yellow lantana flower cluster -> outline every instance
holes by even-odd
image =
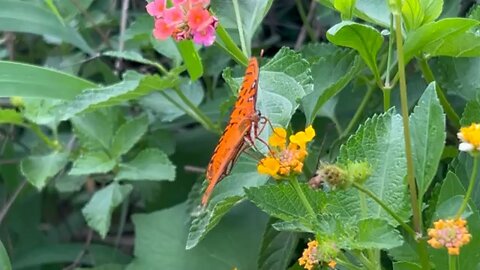
[[[312,141],[315,135],[315,130],[310,126],[303,131],[298,132],[289,137],[289,141],[287,146],[287,131],[283,128],[275,128],[273,133],[270,137],[268,141],[271,150],[267,156],[260,161],[257,168],[259,173],[267,174],[276,179],[281,179],[295,173],[297,174],[302,172],[303,166],[303,162],[308,153],[306,150],[306,144],[311,141]]]
[[[435,222],[434,223],[434,228],[428,229],[428,234],[430,238],[428,242],[432,247],[438,249],[443,247],[447,247],[449,255],[459,255],[460,247],[470,242],[471,236],[465,226],[467,222],[463,219],[459,218],[460,219],[451,219],[443,220],[441,219]]]
[[[299,265],[304,267],[304,269],[310,270],[314,269],[315,266],[320,264],[329,266],[332,269],[334,269],[336,265],[336,261],[329,259],[327,261],[328,263],[324,262],[323,260],[328,258],[322,258],[325,257],[331,258],[330,254],[329,254],[331,250],[327,247],[326,250],[328,252],[323,252],[319,246],[318,240],[313,240],[307,243],[307,247],[303,252],[302,256],[298,260]],[[328,246],[331,243],[327,243]],[[336,250],[333,251],[336,252]]]
[[[474,123],[470,125],[471,126],[461,128],[457,135],[461,142],[459,146],[459,150],[465,152],[480,151],[480,124]]]

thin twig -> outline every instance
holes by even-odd
[[[89,249],[90,245],[92,241],[93,235],[93,230],[91,229],[89,229],[85,242],[84,247],[77,256],[75,260],[72,263],[72,264],[62,269],[65,270],[71,270],[76,268],[80,263],[83,258],[87,253]]]
[[[125,32],[127,21],[128,16],[129,0],[123,0],[122,3],[122,8],[120,24],[120,34],[119,39],[118,52],[122,52],[124,50],[125,40]],[[118,58],[115,64],[115,68],[118,72],[120,70],[122,66],[122,62],[123,62],[121,58]]]
[[[8,212],[11,206],[18,196],[25,186],[27,182],[28,181],[24,180],[22,182],[17,188],[13,194],[8,200],[5,204],[0,211],[0,226],[2,223],[4,218]]]
[[[295,46],[295,50],[299,50],[304,41],[306,37],[308,24],[303,24],[300,32],[296,41]],[[307,23],[309,23],[313,18],[315,14],[315,11],[317,2],[313,0],[312,0],[310,4],[309,11],[307,17]]]
[[[205,173],[205,168],[188,165],[185,165],[184,168],[185,171],[188,172],[197,173],[201,174]]]
[[[100,36],[103,42],[104,43],[109,47],[111,48],[112,46],[109,40],[109,39],[108,35],[103,32],[96,24],[94,19],[88,12],[88,11],[83,8],[78,1],[79,0],[70,0],[70,2],[74,4],[76,7],[89,23],[91,23],[94,29]]]

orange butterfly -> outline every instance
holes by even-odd
[[[206,205],[211,194],[216,184],[222,180],[230,171],[233,165],[240,154],[248,145],[245,144],[246,139],[252,146],[255,138],[252,138],[252,131],[255,137],[258,136],[258,123],[262,117],[256,110],[256,102],[258,86],[259,69],[257,59],[252,57],[249,62],[240,90],[228,123],[215,149],[208,166],[206,174],[207,181],[209,182],[205,192],[202,198],[202,205]]]

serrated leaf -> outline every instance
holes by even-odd
[[[435,89],[435,83],[431,83],[426,89],[410,117],[411,134],[412,144],[413,158],[415,166],[415,174],[419,196],[421,199],[427,190],[436,173],[441,158],[445,143],[446,136],[445,115],[442,107],[437,97]]]
[[[470,39],[465,44],[473,47],[469,48],[465,48],[463,42],[458,42],[458,37],[468,38],[470,35],[466,32],[473,27],[480,24],[480,22],[475,20],[463,18],[448,18],[434,22],[428,23],[409,33],[406,37],[404,47],[406,64],[413,58],[413,57],[422,53],[426,53],[430,56],[453,56],[457,57],[462,56],[466,57],[479,55],[480,53],[475,50],[479,48],[478,43],[471,43]]]
[[[175,167],[168,158],[168,156],[163,152],[157,149],[146,149],[141,152],[131,161],[127,163],[120,163],[118,173],[115,178],[115,180],[145,180],[160,181],[164,180],[173,181],[175,178]]]
[[[459,96],[468,101],[472,100],[476,100],[480,91],[480,76],[478,76],[480,69],[480,57],[470,58],[463,58],[441,57],[436,61],[435,60],[436,77],[440,85],[450,93],[448,94],[454,94]]]
[[[221,270],[237,268],[242,269],[259,269],[256,262],[261,244],[260,240],[268,218],[250,204],[244,203],[233,209],[207,237],[195,249],[185,250],[185,245],[188,229],[188,209],[185,203],[166,209],[148,214],[137,214],[133,216],[133,222],[135,226],[135,260],[128,266],[127,270],[150,269],[198,269]]]
[[[477,100],[471,100],[467,102],[467,103],[460,122],[463,127],[464,127],[468,126],[474,123],[480,123],[480,102]]]
[[[67,163],[69,154],[65,152],[54,152],[47,155],[39,156],[30,156],[23,160],[22,161],[20,166],[22,174],[26,177],[27,181],[40,190],[46,185],[48,180],[59,172]]]
[[[142,115],[125,123],[118,129],[113,137],[112,142],[110,149],[112,156],[116,158],[128,152],[141,138],[147,131],[149,122],[146,115]]]
[[[338,50],[329,56],[323,57],[312,65],[311,69],[314,80],[314,88],[313,92],[305,96],[302,100],[302,105],[307,118],[307,123],[312,123],[315,118],[324,105],[343,89],[347,86],[350,81],[360,72],[362,66],[359,58],[352,52],[349,53],[344,50]]]
[[[0,109],[0,124],[14,124],[19,125],[23,123],[23,120],[22,115],[15,110],[11,109]]]
[[[393,226],[389,225],[386,221],[379,219],[366,219],[359,221],[358,227],[359,226],[358,234],[356,238],[353,242],[356,249],[389,249],[400,246],[404,243],[400,232],[396,230]]]
[[[403,218],[407,219],[409,214],[405,212],[404,208],[407,201],[406,192],[407,187],[404,181],[404,177],[406,173],[406,161],[405,157],[403,132],[401,116],[391,110],[383,114],[375,116],[367,120],[347,142],[340,149],[340,153],[338,157],[338,162],[345,165],[349,162],[366,162],[370,165],[372,174],[363,185],[385,203],[390,206],[393,211],[400,214]],[[349,189],[344,192],[337,192],[337,205],[349,206],[347,211],[360,214],[361,212],[363,218],[378,218],[387,220],[391,225],[397,225],[395,220],[388,214],[375,202],[369,198],[365,198],[366,202],[366,207],[362,209],[359,203],[363,194],[359,194],[355,189]]]
[[[0,243],[0,269],[5,270],[12,270],[12,269],[9,257],[7,252],[1,240]]]
[[[72,168],[69,173],[71,175],[85,175],[99,173],[106,173],[112,170],[116,166],[116,161],[109,157],[105,152],[101,151],[94,152],[88,152],[81,155],[74,161]]]
[[[316,222],[310,215],[308,210],[304,206],[301,199],[297,194],[294,188],[289,184],[279,184],[277,185],[266,185],[259,187],[253,187],[245,190],[247,197],[261,209],[271,216],[276,217],[285,221],[291,221],[295,220],[308,227]],[[311,189],[305,184],[301,184],[302,190],[313,209],[316,213],[321,213],[326,206],[326,196],[324,192],[318,192]]]
[[[258,261],[258,270],[268,270],[287,269],[294,251],[298,243],[298,234],[290,232],[281,232],[276,230],[271,226],[275,221],[274,219],[270,219],[269,223],[267,225],[266,230],[263,236],[263,240]]]
[[[74,127],[74,131],[79,137],[82,142],[82,146],[92,150],[110,150],[111,141],[113,137],[114,131],[113,121],[110,118],[114,115],[108,110],[106,111],[97,111],[85,113],[75,117],[71,121]]]
[[[34,2],[27,2],[11,0],[0,0],[0,5],[2,8],[0,11],[0,31],[30,33],[40,35],[50,35],[75,46],[87,53],[93,54],[94,52],[78,32],[74,29],[58,20],[55,14]]]
[[[47,98],[67,100],[71,99],[83,90],[89,88],[94,88],[96,85],[84,79],[62,72],[52,69],[14,62],[0,61],[0,74],[3,74],[0,78],[0,97],[9,97],[14,96],[36,98]],[[8,12],[3,8],[1,12]],[[30,78],[27,80],[24,78]]]
[[[134,187],[130,185],[121,185],[116,182],[112,182],[112,183],[96,192],[82,210],[82,212],[89,226],[100,234],[100,235],[104,239],[110,227],[111,217],[114,210],[129,194]]]
[[[343,22],[336,24],[327,31],[327,39],[334,44],[355,49],[359,54],[375,76],[380,77],[376,61],[377,55],[383,43],[383,38],[379,31],[370,26],[349,21],[343,21]]]

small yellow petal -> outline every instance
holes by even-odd
[[[269,141],[269,145],[276,147],[284,147],[286,143],[286,135],[287,133],[285,129],[280,127],[276,127],[278,128],[275,128],[273,134],[270,136]]]
[[[309,141],[310,141],[314,138],[316,134],[314,129],[313,128],[311,124],[310,126],[309,126],[305,129],[305,133],[308,140]]]
[[[258,172],[262,174],[267,174],[275,177],[279,176],[277,174],[280,168],[280,162],[276,159],[272,157],[266,157],[260,161],[257,167]]]

